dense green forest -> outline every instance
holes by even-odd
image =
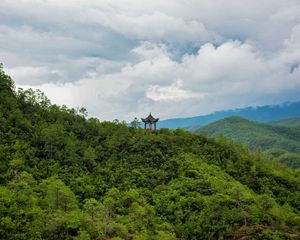
[[[128,126],[122,122],[100,122],[94,118],[87,118],[85,108],[78,111],[62,106],[52,105],[42,92],[29,90],[15,90],[13,82],[0,68],[0,239],[91,239],[138,240],[209,239],[300,239],[300,172],[271,161],[259,151],[251,152],[241,145],[235,144],[224,138],[213,139],[181,130],[162,129],[155,131],[145,131],[134,124]]]
[[[300,118],[292,118],[274,122],[268,124],[255,122],[239,117],[230,117],[215,122],[206,126],[196,129],[192,129],[192,130],[207,136],[211,136],[216,137],[220,135],[223,135],[237,142],[244,143],[248,145],[253,150],[260,148],[283,163],[284,163],[294,168],[300,168],[300,128],[297,123],[300,123]]]

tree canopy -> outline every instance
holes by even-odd
[[[109,122],[101,122],[94,118],[87,118],[85,109],[80,111],[52,104],[41,91],[15,89],[13,81],[0,68],[0,239],[101,239],[128,240],[223,239],[300,239],[300,172],[276,163],[271,163],[260,151],[252,152],[241,145],[235,144],[225,138],[213,139],[181,130],[162,129],[155,131],[144,131],[134,123],[130,126],[119,121]]]

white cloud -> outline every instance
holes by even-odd
[[[22,66],[9,69],[11,68],[6,69],[6,72],[14,79],[15,79],[16,84],[21,84],[25,82],[26,84],[33,85],[39,85],[45,82],[50,81],[58,82],[63,74],[64,73],[60,70],[51,70],[47,67],[43,66],[43,67]]]
[[[202,114],[222,109],[261,104],[268,104],[297,99],[300,91],[300,44],[300,4],[298,0],[268,0],[258,1],[248,0],[238,1],[234,0],[204,1],[192,0],[184,1],[176,0],[154,1],[126,0],[79,0],[71,1],[47,0],[1,0],[0,5],[0,60],[16,81],[19,86],[41,88],[55,102],[72,106],[86,106],[91,115],[106,119],[131,119],[148,111],[156,112],[162,118]]]
[[[163,86],[155,85],[148,88],[146,92],[146,96],[150,99],[154,100],[155,101],[170,101],[174,103],[184,100],[189,99],[202,99],[204,98],[206,94],[204,93],[194,92],[182,89],[182,80],[177,80],[169,86]]]
[[[126,36],[133,37],[140,39],[155,40],[164,40],[172,42],[181,42],[188,41],[188,42],[212,40],[216,37],[218,37],[217,34],[208,32],[203,23],[196,20],[185,21],[185,20],[181,18],[177,18],[158,11],[155,12],[138,16],[131,16],[119,14],[117,15],[104,13],[97,15],[97,22],[98,22]]]
[[[134,116],[141,116],[144,112],[155,111],[163,118],[204,113],[232,107],[244,107],[248,105],[270,104],[288,100],[295,100],[296,93],[300,92],[299,69],[296,68],[292,74],[282,59],[284,51],[271,58],[263,56],[251,45],[235,41],[229,41],[217,47],[210,44],[203,45],[196,54],[185,54],[180,62],[173,61],[166,50],[166,46],[159,44],[155,46],[152,44],[143,42],[134,52],[141,55],[140,62],[128,64],[115,73],[100,73],[83,79],[73,84],[45,85],[40,87],[53,99],[61,103],[62,99],[71,106],[87,106],[91,114],[96,115],[102,119],[130,119]],[[66,93],[72,97],[68,100],[60,97]],[[151,54],[153,50],[155,55]]]
[[[165,56],[169,58],[168,54],[169,54],[164,44],[153,44],[147,41],[143,41],[145,42],[141,42],[141,44],[137,47],[133,49],[132,50],[133,53],[138,54],[136,55],[140,57],[140,59],[151,59],[160,58]]]

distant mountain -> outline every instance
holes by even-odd
[[[159,122],[158,127],[161,128],[171,128],[169,129],[183,128],[197,126],[203,126],[226,117],[235,116],[239,116],[247,119],[256,121],[261,122],[267,122],[279,120],[288,118],[292,117],[296,117],[300,116],[300,101],[298,102],[288,103],[284,103],[280,105],[271,105],[256,107],[250,107],[239,109],[230,110],[224,111],[220,111],[207,115],[193,117],[187,118],[179,118],[163,120]]]
[[[280,126],[279,124],[293,125],[297,123],[296,119],[287,119],[271,123],[274,124],[278,124],[278,126],[269,124],[250,121],[240,117],[229,117],[199,128],[194,131],[204,135],[216,137],[216,136],[223,135],[237,142],[248,144],[251,149],[261,148],[265,151],[271,154],[282,162],[286,163],[292,167],[296,168],[300,167],[300,127],[292,127]]]

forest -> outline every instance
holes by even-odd
[[[300,239],[300,172],[275,161],[260,151],[250,151],[246,146],[235,143],[225,137],[211,138],[179,129],[175,130],[161,129],[154,131],[146,131],[133,122],[130,127],[122,121],[102,122],[95,118],[89,118],[84,108],[78,110],[52,104],[42,92],[15,88],[13,80],[0,68],[0,239],[43,239],[120,240],[231,239]]]
[[[296,169],[300,169],[300,118],[290,118],[274,121],[267,123],[260,123],[237,116],[226,118],[196,129],[190,129],[206,136],[216,137],[222,135],[231,139],[236,142],[246,144],[252,150],[260,149],[278,160],[280,162]]]

